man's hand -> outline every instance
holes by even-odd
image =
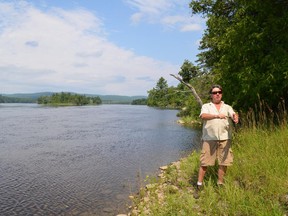
[[[225,119],[227,116],[224,114],[221,113],[218,115],[220,119]]]
[[[233,116],[233,121],[237,124],[239,121],[239,117],[237,113],[234,113]]]

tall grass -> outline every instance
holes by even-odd
[[[131,211],[131,215],[175,216],[182,215],[187,215],[191,216],[196,215],[245,216],[243,215],[255,216],[288,215],[288,137],[287,114],[285,108],[284,103],[280,103],[279,111],[276,115],[273,111],[267,113],[267,107],[262,104],[256,109],[242,116],[242,125],[234,134],[233,143],[234,161],[234,165],[228,169],[225,179],[225,185],[222,187],[217,187],[217,167],[209,167],[204,181],[205,185],[199,199],[193,199],[193,193],[194,189],[192,184],[196,182],[197,178],[199,163],[199,152],[194,152],[187,157],[182,159],[178,165],[173,164],[169,166],[162,176],[154,186],[147,189],[138,198],[134,200],[134,207]]]
[[[284,99],[280,101],[276,110],[271,108],[265,101],[259,99],[259,103],[255,105],[254,109],[251,108],[248,112],[244,113],[240,113],[241,125],[243,128],[256,129],[272,129],[279,126],[286,126],[287,124],[287,112]]]

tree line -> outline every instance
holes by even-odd
[[[232,105],[235,109],[244,113],[252,109],[259,109],[260,103],[267,114],[277,113],[280,105],[285,111],[287,107],[288,91],[288,7],[287,0],[192,0],[189,5],[193,14],[199,14],[206,19],[207,28],[204,33],[200,43],[200,52],[197,56],[197,67],[187,60],[185,60],[178,75],[183,82],[176,87],[168,87],[163,79],[160,78],[154,89],[148,91],[148,105],[170,106],[174,104],[181,107],[191,103],[195,103],[195,97],[192,102],[187,95],[188,87],[182,83],[187,83],[194,87],[199,96],[205,101],[208,99],[208,91],[211,85],[217,83],[223,87],[223,97],[226,102]],[[179,95],[180,103],[175,97],[172,101],[173,95]]]
[[[55,93],[50,96],[42,96],[38,98],[37,102],[38,104],[51,105],[75,105],[79,106],[84,105],[98,105],[102,103],[102,102],[99,96],[94,97],[90,97],[83,95],[68,93],[62,92],[60,93]]]
[[[141,98],[143,99],[136,99],[131,102],[131,105],[147,105],[147,99],[145,98]]]
[[[195,119],[199,114],[201,106],[199,106],[199,103],[191,93],[191,87],[195,88],[198,97],[201,98],[201,102],[207,102],[209,99],[208,92],[212,82],[212,76],[208,74],[203,74],[199,67],[194,66],[192,62],[185,60],[177,76],[182,81],[176,87],[172,86],[168,86],[167,80],[161,76],[155,85],[157,86],[148,91],[147,104],[148,106],[165,108],[174,109],[179,109],[178,117],[190,116]]]
[[[36,100],[32,98],[23,98],[9,97],[1,95],[0,96],[0,103],[35,103]]]

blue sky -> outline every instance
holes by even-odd
[[[20,0],[10,1],[0,0],[0,94],[19,93],[29,93],[49,91],[58,92],[64,91],[105,95],[115,94],[120,95],[147,95],[147,91],[155,86],[160,77],[164,77],[170,85],[176,86],[179,82],[169,74],[177,74],[185,59],[194,62],[199,51],[198,46],[205,28],[205,20],[197,16],[192,16],[188,0],[30,0],[24,1]]]

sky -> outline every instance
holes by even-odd
[[[193,15],[189,6],[190,0],[9,0],[0,0],[0,94],[51,92],[72,92],[81,94],[120,95],[132,96],[141,95],[148,95],[148,91],[154,88],[161,76],[165,79],[169,86],[177,86],[179,82],[169,74],[178,74],[184,61],[188,60],[196,64],[199,44],[205,29],[205,20],[199,16]]]

